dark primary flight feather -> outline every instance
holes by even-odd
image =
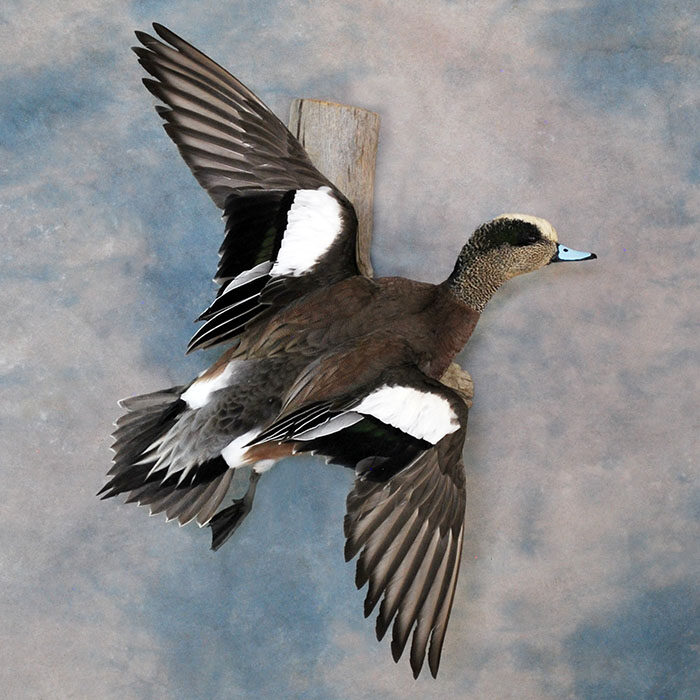
[[[410,661],[415,678],[420,673],[429,641],[428,661],[432,676],[436,676],[457,580],[462,547],[466,496],[464,468],[461,458],[466,422],[457,432],[446,436],[438,445],[420,453],[413,461],[385,482],[358,477],[347,501],[345,558],[349,560],[359,552],[356,573],[356,585],[360,588],[369,582],[365,603],[365,616],[369,616],[381,598],[376,627],[377,638],[381,640],[393,621],[391,648],[394,660],[398,662],[413,629]]]
[[[237,189],[251,187],[270,190],[288,190],[332,185],[312,164],[302,147],[283,124],[251,91],[224,69],[194,47],[161,25],[153,24],[155,31],[168,45],[142,32],[135,33],[145,48],[135,47],[140,63],[156,80],[144,79],[144,85],[169,108],[157,110],[166,123],[165,129],[176,144],[188,166],[219,208],[223,209],[230,194]]]
[[[352,205],[312,164],[299,142],[273,113],[247,88],[229,73],[191,45],[161,25],[154,24],[155,31],[167,44],[142,32],[135,32],[143,47],[133,47],[140,64],[156,79],[144,79],[144,85],[168,107],[157,107],[158,114],[165,120],[164,127],[197,179],[224,214],[226,226],[215,280],[221,285],[217,298],[198,318],[205,322],[189,342],[188,351],[210,347],[235,338],[270,307],[279,306],[312,290],[359,273],[355,258],[356,216]],[[287,224],[287,215],[298,190],[315,189],[326,187],[341,209],[343,234],[312,270],[303,275],[275,279],[273,268]]]

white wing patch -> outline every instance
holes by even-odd
[[[315,190],[309,189],[298,190],[288,213],[288,222],[275,263],[270,273],[273,276],[291,275],[297,277],[309,271],[329,249],[342,231],[342,220],[340,204],[326,185]]]
[[[374,417],[412,436],[435,444],[446,435],[455,431],[459,428],[458,418],[447,400],[437,394],[421,391],[412,387],[383,385],[364,398],[358,405],[353,407],[353,411]]]

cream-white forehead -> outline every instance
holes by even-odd
[[[518,219],[535,225],[540,231],[543,237],[544,238],[556,243],[558,242],[558,236],[556,231],[552,225],[546,220],[542,218],[524,214],[514,213],[508,213],[497,216],[495,220],[507,218],[508,219]]]

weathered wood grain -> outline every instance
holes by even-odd
[[[375,164],[378,144],[380,117],[376,113],[357,107],[313,99],[297,99],[291,104],[289,126],[290,130],[301,142],[315,166],[345,194],[355,207],[359,225],[357,247],[358,264],[363,275],[372,276],[373,272],[370,259]]]

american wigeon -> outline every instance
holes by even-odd
[[[226,225],[215,281],[220,285],[216,299],[199,317],[204,323],[192,338],[188,351],[229,342],[231,346],[216,363],[188,384],[124,400],[125,414],[116,422],[114,463],[102,493],[105,498],[119,494],[183,524],[193,520],[212,529],[214,550],[230,537],[250,509],[259,476],[281,458],[298,453],[318,454],[357,472],[345,515],[346,559],[358,556],[356,582],[359,588],[368,582],[365,616],[380,602],[376,631],[380,640],[393,620],[392,654],[398,661],[413,629],[410,660],[415,677],[420,673],[426,653],[433,677],[437,673],[460,564],[465,506],[465,476],[462,455],[468,409],[462,397],[439,380],[471,334],[489,298],[508,279],[558,261],[586,260],[596,256],[561,246],[554,228],[542,218],[508,213],[478,227],[460,253],[454,268],[443,283],[435,285],[398,278],[369,279],[359,274],[355,257],[356,217],[351,202],[315,168],[297,140],[251,91],[209,58],[157,23],[154,30],[167,44],[138,31],[140,64],[154,77],[143,83],[165,106],[155,107],[191,171],[224,214]],[[252,466],[248,493],[221,509],[235,469]]]

